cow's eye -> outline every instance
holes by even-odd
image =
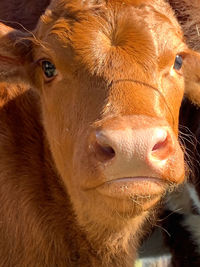
[[[44,59],[41,63],[42,68],[46,79],[49,80],[50,80],[56,76],[57,75],[57,71],[55,65],[49,61],[45,60]]]
[[[174,63],[174,69],[176,70],[180,70],[182,66],[183,62],[183,59],[181,55],[177,55]]]

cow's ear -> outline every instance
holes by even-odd
[[[27,81],[29,78],[27,74],[32,57],[31,52],[31,42],[29,39],[29,34],[24,33],[7,26],[0,22],[0,81],[14,82],[19,81]]]
[[[183,55],[184,59],[183,68],[183,72],[185,81],[185,96],[194,104],[200,106],[200,53],[195,52],[190,50]]]

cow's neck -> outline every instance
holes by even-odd
[[[71,240],[70,249],[70,255],[67,256],[70,258],[70,266],[99,267],[122,267],[120,266],[132,267],[134,263],[135,259],[137,255],[138,244],[141,237],[140,233],[136,233],[134,226],[130,226],[124,229],[119,232],[110,233],[110,231],[105,229],[104,233],[98,232],[99,237],[95,236],[91,237],[91,236],[88,232],[88,228],[86,231],[80,227],[80,228],[76,226],[76,230],[72,225],[72,229],[68,229],[66,233]]]
[[[84,224],[84,226],[80,226],[77,222],[77,227],[79,233],[83,238],[81,242],[77,244],[77,250],[80,254],[80,262],[78,259],[77,262],[82,266],[88,266],[83,263],[81,258],[87,256],[88,258],[89,266],[108,267],[115,267],[120,266],[132,267],[136,258],[140,240],[145,233],[144,228],[148,231],[147,225],[144,226],[148,213],[141,214],[142,215],[123,223],[118,223],[118,226],[116,226],[117,222],[116,222],[109,226],[101,225],[96,222],[92,221]],[[87,250],[82,250],[82,242],[84,242],[87,247]],[[143,229],[141,232],[141,228]]]
[[[128,266],[126,267],[132,266],[137,255],[138,244],[141,238],[141,233],[139,228],[144,220],[144,216],[142,216],[129,221],[125,224],[119,229],[115,229],[114,224],[112,228],[104,228],[100,226],[96,225],[91,225],[87,227],[87,238],[92,248],[92,252],[94,256],[97,255],[94,259],[94,266]]]

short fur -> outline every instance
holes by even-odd
[[[169,6],[164,1],[120,0],[96,1],[89,0],[83,1],[79,0],[73,1],[55,0],[41,18],[33,34],[25,34],[14,30],[1,24],[0,31],[0,80],[9,82],[9,86],[3,83],[1,89],[0,132],[0,191],[0,266],[21,267],[105,266],[128,267],[133,265],[141,237],[155,218],[156,206],[166,191],[184,181],[184,168],[183,153],[177,140],[179,111],[184,89],[184,76],[186,72],[177,72],[173,67],[176,55],[180,50],[185,53],[185,58],[196,60],[197,55],[189,50],[183,42],[181,30]],[[98,129],[108,129],[125,132],[126,128],[144,130],[164,126],[168,129],[168,137],[172,141],[162,153],[158,148],[154,155],[155,161],[161,161],[167,154],[167,159],[162,166],[147,164],[148,174],[152,172],[164,182],[159,193],[154,195],[137,193],[134,190],[143,191],[140,186],[135,186],[132,194],[127,198],[109,197],[97,191],[107,186],[113,177],[105,176],[105,170],[113,163],[105,160],[95,147],[95,134]],[[45,76],[40,65],[45,58],[54,62],[59,74],[50,82]],[[138,167],[141,175],[146,175],[144,169]],[[29,83],[33,85],[37,89],[30,89]]]

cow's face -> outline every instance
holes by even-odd
[[[34,74],[32,78],[40,92],[42,101],[44,125],[54,160],[64,185],[69,193],[79,219],[82,223],[89,220],[97,221],[103,224],[134,217],[146,211],[157,203],[167,190],[182,182],[184,177],[184,165],[183,154],[178,141],[178,116],[184,89],[184,79],[182,71],[182,62],[186,56],[186,48],[182,40],[182,36],[179,26],[167,4],[159,4],[155,1],[108,1],[99,5],[84,3],[77,0],[72,6],[61,0],[59,5],[55,0],[41,19],[35,32],[32,50],[33,58],[27,58],[28,72]],[[34,67],[30,68],[31,60]]]
[[[148,208],[156,203],[168,188],[183,181],[184,173],[183,155],[177,140],[178,115],[183,93],[184,82],[181,68],[182,54],[185,48],[180,30],[167,5],[152,7],[153,2],[145,6],[136,6],[133,0],[123,4],[114,2],[97,7],[79,7],[75,5],[73,11],[64,5],[56,10],[53,6],[49,8],[54,10],[53,16],[49,10],[43,17],[36,31],[36,37],[40,39],[43,45],[35,48],[34,61],[38,63],[36,78],[40,80],[38,84],[41,94],[45,127],[53,156],[58,170],[69,193],[77,211],[83,211],[84,215],[88,217],[88,212],[95,209],[99,216],[104,212],[115,217],[120,213],[132,216]]]

